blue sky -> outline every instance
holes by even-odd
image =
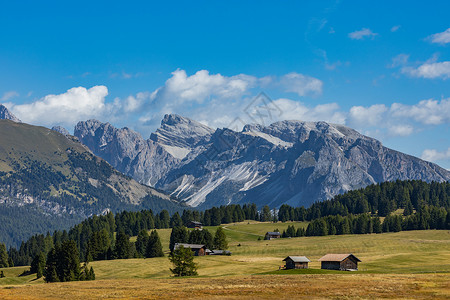
[[[448,17],[450,1],[425,2],[419,1],[379,1],[371,5],[362,1],[253,1],[142,2],[86,1],[2,1],[0,8],[0,101],[25,122],[45,126],[62,125],[71,131],[77,121],[93,118],[138,130],[145,138],[156,129],[164,113],[176,113],[193,118],[214,127],[227,127],[238,117],[244,123],[253,121],[244,110],[261,91],[269,96],[280,112],[265,122],[287,119],[314,121],[322,120],[347,125],[382,141],[388,147],[436,162],[450,170],[450,24]]]

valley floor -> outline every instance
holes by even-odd
[[[305,223],[242,223],[226,225],[226,231],[233,256],[208,256],[194,258],[199,266],[198,270],[199,276],[188,278],[173,278],[169,272],[170,264],[167,258],[135,259],[91,262],[98,280],[90,282],[80,282],[44,284],[42,279],[35,280],[35,275],[18,276],[29,267],[21,267],[2,269],[7,277],[0,279],[0,299],[71,298],[163,298],[195,298],[199,299],[220,298],[233,299],[298,298],[397,298],[450,299],[450,230],[407,231],[395,233],[314,237],[306,237],[266,241],[257,239],[267,231],[277,228],[283,231],[288,225],[305,226]],[[334,271],[320,270],[320,263],[316,260],[326,253],[352,253],[362,260],[357,272]],[[290,255],[306,255],[311,261],[309,270],[277,270],[285,263],[281,260]],[[168,250],[169,229],[158,230],[162,239],[163,247]],[[214,233],[215,228],[210,226],[209,230]]]

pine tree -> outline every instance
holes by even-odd
[[[265,205],[263,208],[263,210],[261,216],[261,221],[263,222],[272,221],[271,211],[270,210],[269,206]]]
[[[4,268],[9,267],[9,262],[8,255],[5,244],[1,243],[0,244],[0,268]]]
[[[117,235],[114,250],[115,257],[118,259],[125,259],[129,258],[130,244],[129,240],[129,236],[125,234],[125,233],[122,229]]]
[[[61,242],[57,241],[55,246],[48,254],[44,271],[44,280],[47,282],[55,282],[59,281],[59,279],[56,271],[58,260],[58,255],[57,251],[58,251],[60,247],[60,243]]]
[[[89,273],[90,274],[89,276],[89,280],[95,280],[95,275],[93,267],[91,265]]]
[[[162,248],[161,242],[158,234],[156,230],[153,230],[150,235],[148,241],[146,252],[146,256],[147,258],[158,257],[163,257],[164,255]]]
[[[93,260],[102,260],[106,259],[108,248],[110,247],[111,243],[110,235],[106,229],[101,229],[103,230],[93,232],[88,242],[88,252],[92,257]]]
[[[382,228],[381,221],[379,217],[375,217],[373,221],[373,232],[376,233],[382,233]]]
[[[62,243],[60,247],[58,244],[49,252],[43,274],[46,282],[66,281],[70,281],[79,280],[80,276],[80,268],[79,253],[76,244],[73,240],[67,240]]]
[[[174,269],[170,269],[172,273],[176,276],[193,276],[197,275],[197,265],[194,261],[194,256],[193,251],[189,248],[184,248],[182,245],[176,249],[170,254],[169,258],[170,262],[174,265]]]
[[[176,214],[173,214],[170,220],[170,227],[172,228],[178,226],[183,226],[183,222],[178,212],[174,213]]]
[[[224,250],[228,249],[228,244],[226,235],[222,227],[218,227],[215,234],[213,242],[213,249],[217,249]]]
[[[403,214],[404,216],[408,216],[412,214],[413,212],[413,207],[411,201],[407,201],[405,207]]]
[[[293,225],[289,225],[286,231],[286,235],[289,237],[295,237],[296,235],[296,231],[294,226]]]
[[[159,224],[159,228],[169,228],[170,224],[170,218],[169,214],[167,210],[162,210],[159,215],[159,220],[160,220]]]
[[[189,234],[186,227],[183,226],[180,226],[172,228],[170,239],[170,243],[169,245],[170,251],[173,251],[174,245],[177,243],[187,243],[189,240]]]
[[[146,250],[148,242],[149,236],[147,230],[141,230],[139,233],[135,244],[136,250],[140,257],[144,257],[146,253]]]
[[[63,282],[66,281],[71,281],[78,280],[80,275],[80,266],[79,253],[76,244],[73,240],[69,240],[62,243],[58,256],[57,272],[59,280]]]
[[[39,252],[34,258],[31,264],[30,273],[37,273],[37,278],[41,278],[43,275],[44,270],[45,268],[46,260],[45,256],[43,252]]]

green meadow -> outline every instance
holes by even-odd
[[[230,280],[251,276],[262,277],[260,285],[266,285],[273,276],[279,277],[304,276],[310,279],[316,276],[330,276],[342,279],[351,276],[358,276],[362,279],[368,276],[375,276],[380,279],[389,277],[402,276],[432,280],[426,274],[434,276],[443,282],[450,278],[450,230],[405,231],[396,233],[290,238],[270,240],[257,240],[264,237],[265,232],[277,229],[284,231],[288,225],[306,226],[304,222],[273,223],[245,222],[223,225],[226,231],[232,256],[212,256],[196,257],[199,275],[195,282],[203,282],[201,278],[226,278]],[[160,258],[116,260],[91,262],[96,274],[96,283],[77,283],[77,285],[88,284],[100,289],[114,281],[119,285],[126,281],[135,280],[187,280],[171,277],[168,256]],[[326,253],[353,253],[362,261],[359,265],[359,271],[353,272],[321,270],[318,259]],[[43,279],[36,280],[34,275],[19,276],[29,267],[2,268],[6,277],[0,279],[0,285],[8,289],[12,287],[36,287],[43,283]],[[284,264],[282,260],[289,255],[306,255],[311,261],[308,270],[278,270]],[[160,229],[159,232],[165,253],[169,252],[170,229]],[[217,227],[206,227],[213,235]],[[76,283],[61,283],[62,286]]]

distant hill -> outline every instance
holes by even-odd
[[[182,210],[182,205],[175,199],[153,188],[141,184],[117,171],[105,161],[91,153],[89,149],[70,136],[67,137],[53,130],[7,120],[0,120],[0,241],[10,245],[16,244],[31,235],[61,228],[67,228],[94,214],[100,214],[112,211],[151,209],[155,212],[165,209],[171,212]]]

